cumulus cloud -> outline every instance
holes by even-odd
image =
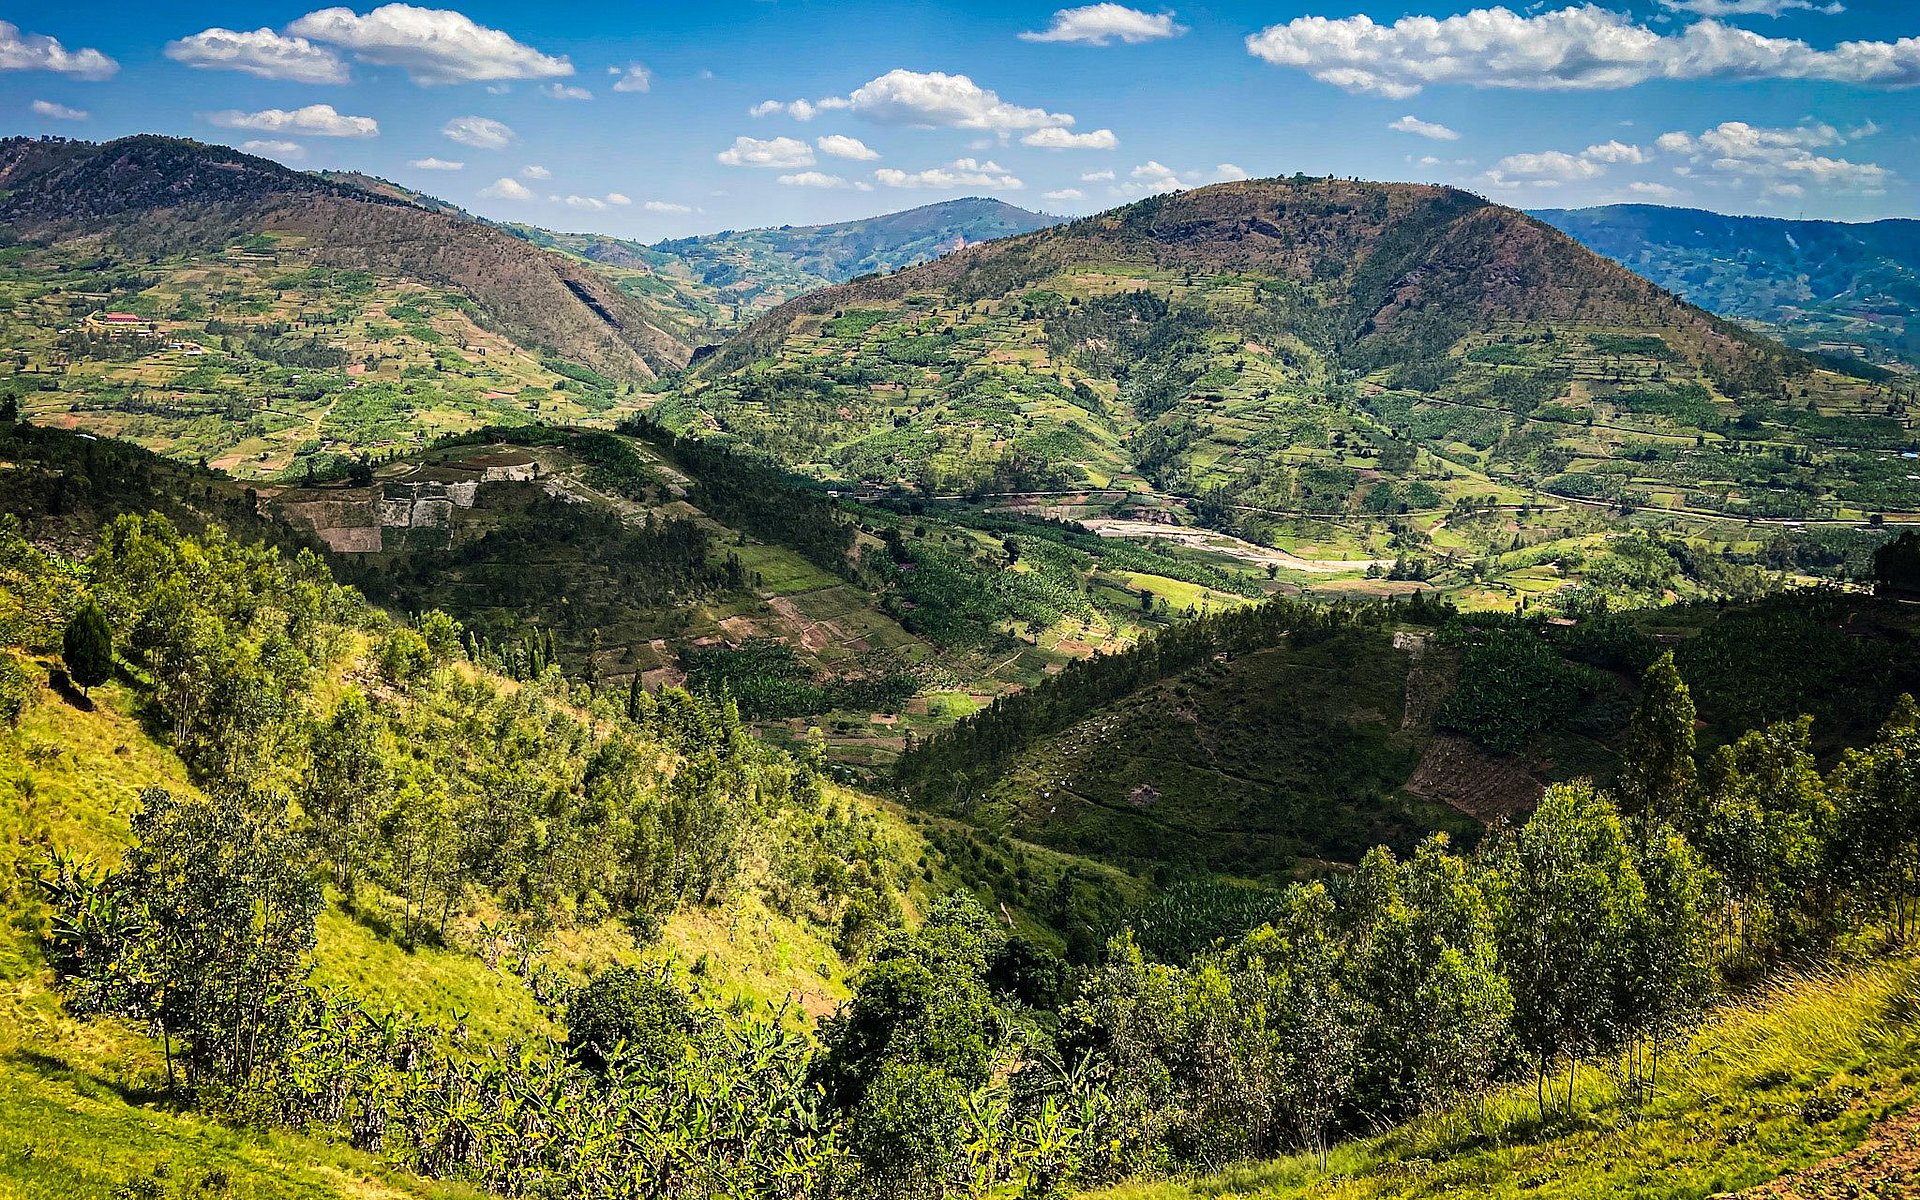
[[[1005,131],[1074,125],[1072,115],[1017,105],[1003,100],[995,91],[979,86],[969,76],[895,69],[866,83],[846,97],[815,101],[814,109],[844,108],[876,122],[916,126]]]
[[[500,177],[493,183],[481,189],[480,195],[487,198],[520,201],[532,200],[533,194],[523,184],[510,177]]]
[[[758,118],[783,112],[794,119],[801,121],[809,121],[823,108],[843,109],[849,106],[844,99],[824,100],[817,104],[804,98],[788,102],[768,99],[749,108],[749,115]]]
[[[1649,196],[1657,198],[1669,198],[1678,194],[1676,190],[1670,186],[1651,181],[1633,181],[1627,185],[1629,191],[1635,194]]]
[[[529,179],[542,180],[550,178],[551,174],[550,170],[541,165],[529,164],[521,169],[519,173],[521,177]]]
[[[348,65],[335,53],[304,38],[284,36],[266,27],[248,32],[215,27],[168,43],[163,50],[167,58],[194,68],[233,70],[263,78],[311,84],[340,84],[349,81]]]
[[[849,180],[840,176],[813,170],[781,175],[777,177],[777,182],[785,186],[824,189],[848,188],[852,186]]]
[[[1055,42],[1102,46],[1115,42],[1134,44],[1175,37],[1186,32],[1186,27],[1176,23],[1172,12],[1152,14],[1109,2],[1056,11],[1048,28],[1042,31],[1021,32],[1019,38],[1034,42]]]
[[[44,70],[92,81],[110,79],[120,68],[115,60],[95,49],[68,50],[54,37],[25,33],[12,23],[0,21],[0,70]]]
[[[565,56],[550,56],[521,43],[502,31],[480,25],[457,11],[425,8],[403,3],[388,3],[361,16],[345,6],[318,10],[295,20],[284,30],[288,35],[350,50],[361,62],[403,69],[416,84],[424,85],[519,79],[543,79],[571,76],[575,68]]]
[[[1488,179],[1497,187],[1557,187],[1566,182],[1595,178],[1605,173],[1605,166],[1582,156],[1556,150],[1512,154],[1500,159],[1488,173]]]
[[[890,168],[881,168],[874,172],[875,179],[885,186],[897,188],[922,188],[943,189],[975,187],[993,190],[1015,190],[1025,187],[1024,183],[1005,168],[990,160],[982,162],[971,158],[960,158],[949,164],[912,173]]]
[[[1215,173],[1217,179],[1224,182],[1247,180],[1250,176],[1248,171],[1239,165],[1231,163],[1221,163],[1216,166]]]
[[[216,126],[260,132],[343,138],[369,138],[379,135],[378,122],[372,117],[342,115],[329,104],[313,104],[295,110],[267,109],[251,113],[238,110],[227,110],[210,114],[208,120]]]
[[[1425,121],[1407,114],[1391,122],[1387,125],[1390,130],[1411,134],[1435,140],[1451,141],[1458,140],[1460,136],[1458,132],[1442,124]]]
[[[87,111],[75,108],[56,102],[36,98],[30,105],[30,110],[35,114],[42,117],[56,120],[81,121],[88,119],[89,115]]]
[[[1144,196],[1182,190],[1187,186],[1174,170],[1155,160],[1150,160],[1133,168],[1129,175],[1129,181],[1114,188],[1116,194]]]
[[[631,198],[621,193],[611,192],[603,196],[585,196],[574,194],[563,196],[549,196],[550,200],[577,209],[589,211],[601,211],[611,207],[631,206]]]
[[[305,149],[299,143],[283,140],[256,139],[243,142],[240,148],[248,153],[285,159],[299,159],[305,157]]]
[[[440,171],[458,171],[464,169],[465,162],[446,160],[437,157],[429,157],[410,161],[408,165],[417,169]]]
[[[655,200],[647,200],[642,206],[646,211],[665,214],[689,214],[698,210],[691,206],[678,203]]]
[[[1692,171],[1703,170],[1722,175],[1759,180],[1775,193],[1789,194],[1786,189],[1811,184],[1837,190],[1871,193],[1883,192],[1895,173],[1881,165],[1822,154],[1816,151],[1845,145],[1852,139],[1825,122],[1809,122],[1793,128],[1767,128],[1733,120],[1696,134],[1678,130],[1663,134],[1655,142],[1661,151],[1688,157]],[[1878,129],[1870,124],[1860,136],[1869,136]]]
[[[1119,143],[1116,135],[1109,129],[1101,129],[1077,134],[1061,127],[1048,127],[1036,130],[1021,138],[1021,144],[1048,149],[1080,149],[1109,150],[1117,148]]]
[[[1115,172],[1111,170],[1098,171],[1083,173],[1080,177],[1081,181],[1090,183],[1111,182],[1116,178]]]
[[[616,78],[612,90],[617,93],[642,93],[649,92],[651,87],[652,73],[648,67],[637,63],[622,67],[610,67],[607,72]]]
[[[1845,11],[1844,6],[1836,2],[1818,4],[1805,0],[1660,0],[1662,7],[1706,17],[1753,15],[1776,17],[1789,10],[1806,10],[1835,16]]]
[[[1444,18],[1409,16],[1383,26],[1364,14],[1343,18],[1303,17],[1267,28],[1246,38],[1249,53],[1274,65],[1302,70],[1317,80],[1352,91],[1404,99],[1434,84],[1546,90],[1627,88],[1654,79],[1800,79],[1893,87],[1920,86],[1920,37],[1891,42],[1853,41],[1823,51],[1796,39],[1770,38],[1707,18],[1671,35],[1657,32],[1623,14],[1589,5],[1523,16],[1502,7],[1479,9]]]
[[[805,141],[788,137],[763,139],[741,136],[736,138],[732,146],[716,155],[717,162],[730,166],[768,168],[792,168],[812,165],[815,161],[812,147]]]
[[[500,150],[511,144],[517,136],[510,127],[495,119],[474,115],[452,118],[442,128],[441,133],[450,140],[472,148],[486,150]]]
[[[1070,201],[1084,198],[1084,192],[1077,188],[1063,188],[1043,193],[1043,199],[1055,201]]]
[[[1591,145],[1581,152],[1585,160],[1596,163],[1613,164],[1642,164],[1648,161],[1648,154],[1640,146],[1623,143],[1617,140],[1609,140],[1608,142]]]
[[[552,98],[562,100],[590,100],[594,97],[591,91],[583,87],[554,83],[542,89],[542,92]]]
[[[880,159],[880,154],[866,145],[859,139],[849,136],[836,134],[823,136],[815,140],[816,144],[821,152],[833,157],[853,160],[868,161]]]

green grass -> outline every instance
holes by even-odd
[[[1514,1086],[1490,1099],[1484,1135],[1475,1135],[1465,1113],[1454,1112],[1334,1149],[1324,1170],[1313,1156],[1297,1156],[1192,1180],[1127,1184],[1096,1194],[1103,1200],[1194,1200],[1212,1198],[1351,1200],[1467,1195],[1495,1200],[1521,1196],[1576,1200],[1648,1197],[1689,1200],[1747,1188],[1858,1145],[1873,1121],[1912,1103],[1920,1077],[1920,1030],[1913,1019],[1920,981],[1913,960],[1904,958],[1779,983],[1729,1010],[1664,1066],[1662,1090],[1639,1111],[1627,1107],[1607,1074],[1589,1068],[1576,1083],[1576,1115],[1540,1125],[1532,1085]]]

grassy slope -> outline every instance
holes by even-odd
[[[1311,1156],[1289,1158],[1191,1181],[1124,1185],[1099,1194],[1103,1200],[1194,1200],[1199,1197],[1320,1198],[1343,1200],[1463,1195],[1493,1199],[1523,1195],[1581,1200],[1620,1197],[1701,1198],[1752,1186],[1858,1145],[1874,1121],[1909,1106],[1920,1092],[1920,1028],[1913,1020],[1919,980],[1913,960],[1904,958],[1780,984],[1727,1012],[1696,1039],[1654,1099],[1636,1114],[1623,1106],[1612,1080],[1591,1069],[1577,1085],[1577,1118],[1540,1127],[1531,1085],[1503,1091],[1489,1103],[1488,1136],[1474,1137],[1464,1114],[1453,1113],[1334,1150],[1324,1172]]]

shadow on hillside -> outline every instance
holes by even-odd
[[[67,1083],[79,1090],[97,1090],[111,1094],[129,1105],[171,1108],[181,1108],[185,1106],[180,1094],[163,1086],[144,1085],[75,1066],[65,1058],[31,1049],[19,1048],[4,1053],[4,1059],[49,1080]]]
[[[49,669],[49,686],[69,705],[84,712],[95,712],[95,706],[91,699],[74,686],[66,670],[58,666]]]

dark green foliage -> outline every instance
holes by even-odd
[[[1458,686],[1436,718],[1440,725],[1463,732],[1488,749],[1509,755],[1523,752],[1538,733],[1568,724],[1584,703],[1607,687],[1606,679],[1593,670],[1567,663],[1530,625],[1497,626],[1483,630],[1461,629],[1449,632],[1448,639],[1465,647]]]
[[[112,678],[114,660],[113,637],[105,615],[96,603],[90,601],[69,620],[63,635],[62,659],[71,680],[85,691]]]
[[[684,1054],[697,1021],[687,996],[666,973],[644,971],[627,965],[604,969],[570,995],[566,1011],[567,1046],[577,1062],[598,1073],[604,1073],[612,1060],[636,1063],[658,1071]]]

